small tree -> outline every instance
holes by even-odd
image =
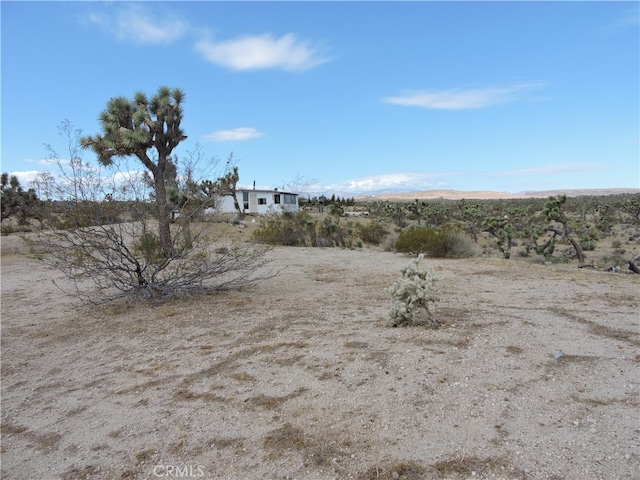
[[[431,304],[439,301],[434,292],[435,275],[429,267],[420,265],[425,256],[421,253],[417,258],[411,261],[406,267],[401,270],[402,276],[396,280],[387,291],[392,296],[392,304],[387,325],[391,327],[406,326],[425,324],[432,328],[438,328],[441,324],[435,317],[431,309]]]

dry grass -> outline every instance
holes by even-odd
[[[67,471],[63,473],[62,480],[73,480],[95,478],[102,473],[100,468],[96,466],[90,465],[82,467],[70,467]]]
[[[245,439],[241,437],[219,437],[211,440],[209,443],[218,449],[234,448],[239,449],[237,448],[242,448]]]
[[[450,479],[461,478],[465,479],[473,477],[480,478],[486,478],[490,475],[504,475],[511,479],[525,479],[524,472],[518,473],[510,464],[507,460],[501,457],[491,457],[481,458],[474,456],[466,457],[462,456],[436,462],[433,466],[441,478],[448,478]]]
[[[351,460],[350,452],[363,448],[363,445],[355,444],[353,439],[349,433],[341,429],[324,427],[316,430],[312,433],[307,433],[303,429],[294,426],[287,422],[283,426],[268,433],[263,439],[263,448],[267,454],[267,458],[271,460],[279,458],[291,452],[301,454],[305,461],[318,467],[329,467],[338,472],[344,471],[345,463]]]
[[[215,401],[219,402],[223,402],[225,401],[224,397],[217,396],[209,392],[196,393],[191,391],[187,389],[180,389],[175,392],[174,397],[175,401],[191,401],[202,400],[206,402],[211,402]]]
[[[303,450],[306,446],[305,432],[301,429],[293,426],[289,423],[285,423],[282,427],[273,430],[264,437],[263,444],[264,450],[268,453],[267,458],[271,460],[279,457],[289,450]]]
[[[301,395],[307,390],[304,386],[286,395],[280,396],[273,396],[261,394],[244,400],[247,404],[268,409],[269,410],[273,410],[279,407],[285,402]]]
[[[255,376],[245,372],[236,372],[231,375],[231,377],[237,380],[245,382],[246,381],[254,381],[256,380]]]
[[[519,347],[511,345],[504,348],[509,353],[513,355],[517,355],[523,353],[524,351],[525,350],[520,347]]]
[[[26,426],[20,425],[16,425],[2,420],[1,429],[1,433],[3,438],[8,436],[22,433],[28,430]]]
[[[371,466],[368,470],[357,477],[358,480],[422,480],[430,477],[426,476],[429,470],[426,466],[411,461],[399,462]]]
[[[560,307],[549,307],[548,310],[562,317],[589,326],[589,333],[612,339],[619,341],[624,341],[636,346],[640,346],[640,334],[636,332],[610,327],[585,318],[575,313]]]

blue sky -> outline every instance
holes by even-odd
[[[47,170],[45,142],[62,152],[66,150],[56,128],[66,118],[88,135],[100,132],[97,117],[111,97],[155,92],[160,85],[182,88],[186,94],[183,126],[189,138],[176,151],[183,159],[199,142],[206,158],[225,158],[233,151],[244,186],[281,187],[299,178],[312,183],[314,191],[353,195],[376,192],[445,189],[517,192],[554,189],[639,187],[640,129],[639,10],[636,2],[22,2],[1,1],[2,93],[2,171],[18,172],[25,183],[34,172]],[[87,150],[84,160],[94,159]]]

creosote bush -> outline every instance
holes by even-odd
[[[448,224],[439,228],[425,227],[410,227],[402,231],[399,235],[395,245],[397,252],[415,254],[426,254],[429,256],[439,258],[467,258],[474,255],[473,248],[473,242],[467,235],[454,225]]]
[[[310,214],[304,211],[297,212],[275,212],[265,215],[260,222],[260,226],[252,233],[252,238],[258,242],[272,245],[324,247],[345,247],[349,248],[353,247],[354,233],[352,222],[341,222],[339,218],[329,216],[319,222]]]
[[[259,227],[252,233],[252,238],[259,242],[272,245],[295,246],[303,246],[312,245],[316,239],[316,223],[312,216],[308,213],[303,211],[297,212],[285,212],[281,213],[275,212],[267,214],[261,219]]]
[[[436,277],[431,268],[421,265],[425,255],[421,254],[410,262],[401,272],[402,274],[387,291],[392,296],[392,304],[387,325],[391,327],[421,325],[425,324],[432,328],[438,328],[441,324],[435,317],[430,308],[431,304],[438,301],[434,291],[434,284]]]
[[[383,224],[379,221],[373,221],[367,224],[359,223],[355,226],[355,231],[362,241],[373,245],[377,245],[381,244],[384,239],[389,233]]]

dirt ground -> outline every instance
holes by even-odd
[[[251,288],[157,306],[141,305],[128,310],[111,307],[88,308],[61,294],[51,281],[63,277],[22,255],[18,237],[2,237],[2,391],[1,477],[6,480],[199,478],[204,479],[590,479],[635,479],[640,477],[639,340],[640,275],[579,269],[574,265],[542,265],[489,258],[427,261],[439,277],[436,315],[445,324],[438,331],[419,327],[391,329],[384,326],[391,299],[385,291],[410,259],[405,255],[370,249],[275,248],[269,255],[273,266],[287,267],[279,276]]]

